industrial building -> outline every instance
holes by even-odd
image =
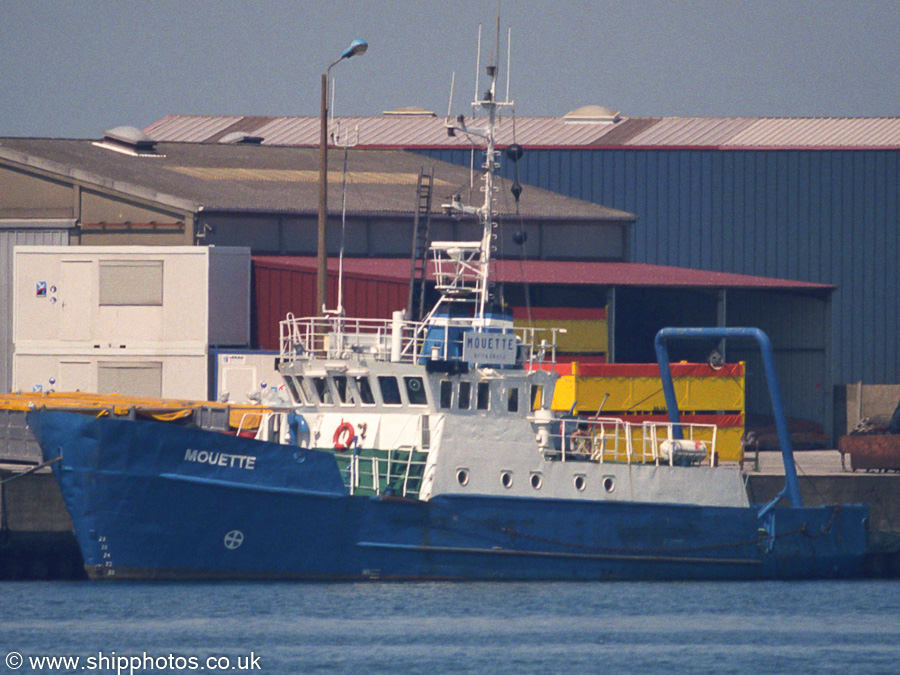
[[[97,140],[0,138],[0,227],[6,260],[12,261],[12,244],[105,245],[203,245],[247,247],[253,252],[252,348],[277,349],[277,323],[289,311],[297,315],[315,313],[313,289],[315,241],[317,158],[314,148],[283,146],[275,135],[236,133],[232,121],[207,127],[201,142],[188,142],[160,126],[146,134],[130,128],[116,129]],[[664,325],[757,325],[770,332],[777,347],[788,414],[831,425],[829,351],[832,284],[634,263],[636,220],[632,213],[528,186],[517,202],[509,191],[515,172],[501,186],[497,201],[502,234],[497,241],[497,280],[503,300],[520,314],[543,309],[562,319],[577,310],[591,319],[602,341],[572,347],[567,359],[585,361],[645,362],[653,360],[652,337]],[[440,205],[456,195],[469,202],[480,200],[469,169],[414,153],[371,148],[361,128],[359,147],[332,151],[330,183],[329,253],[334,256],[344,240],[345,304],[348,312],[365,317],[406,306],[410,272],[410,255],[422,169],[433,178],[433,197],[428,215],[431,240],[469,238],[473,223],[444,216]],[[747,410],[767,411],[754,359],[739,345],[728,345],[727,360],[747,360]],[[14,343],[7,328],[4,342],[3,388],[11,387]],[[676,359],[705,360],[714,344],[675,352]],[[342,218],[341,181],[346,176],[346,218]],[[12,298],[7,271],[3,296]],[[337,286],[333,280],[330,302],[334,307]],[[7,300],[4,317],[9,318],[13,306]]]
[[[315,150],[265,147],[243,143],[193,144],[155,143],[134,129],[117,130],[97,140],[36,139],[14,138],[0,139],[0,251],[4,268],[0,284],[0,389],[13,388],[13,265],[15,245],[144,246],[186,246],[247,247],[255,255],[315,255],[317,240],[317,155]],[[341,217],[341,190],[331,189],[328,252],[336,256],[343,239],[346,256],[406,258],[407,287],[419,172],[426,164],[433,180],[432,238],[466,238],[472,224],[442,215],[440,204],[457,193],[468,199],[470,174],[466,169],[400,152],[351,150],[348,155],[345,223]],[[522,195],[517,211],[510,205],[502,215],[515,216],[517,227],[528,232],[543,256],[556,259],[576,256],[619,261],[625,259],[632,215],[533,188]],[[298,307],[293,312],[316,313],[315,305]],[[339,185],[344,174],[339,167],[330,178]],[[577,250],[564,245],[574,237],[581,243]],[[200,267],[195,282],[207,283]],[[499,248],[513,245],[499,239]],[[230,344],[246,348],[244,340]]]
[[[895,310],[900,303],[900,271],[895,263],[900,252],[900,118],[638,118],[590,105],[558,118],[508,117],[501,124],[500,145],[519,144],[526,150],[519,162],[503,161],[502,174],[568,196],[635,213],[628,261],[800,281],[834,287],[828,333],[818,334],[819,326],[790,311],[761,326],[775,331],[773,339],[797,365],[784,371],[784,379],[809,378],[819,367],[807,358],[823,347],[828,351],[826,374],[803,394],[840,407],[845,384],[886,384],[900,381],[900,318]],[[416,115],[347,118],[340,123],[359,128],[359,147],[402,148],[467,167],[474,161],[469,138],[447,137],[443,119],[419,110]],[[204,142],[240,128],[278,146],[316,144],[316,118],[169,116],[147,128],[149,134],[162,140]],[[728,303],[726,322],[732,326],[737,302]]]

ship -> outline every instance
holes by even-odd
[[[769,504],[750,504],[741,466],[718,457],[715,425],[680,422],[667,355],[668,340],[693,338],[757,338],[766,364],[771,364],[771,346],[757,329],[665,329],[657,335],[657,352],[670,420],[637,424],[599,415],[584,419],[550,410],[556,375],[556,330],[517,327],[494,293],[490,275],[494,236],[495,121],[502,103],[496,100],[497,67],[488,66],[490,87],[474,105],[485,117],[448,121],[448,132],[484,139],[483,204],[470,207],[454,196],[444,208],[481,224],[481,240],[431,242],[431,268],[437,299],[423,319],[414,321],[400,309],[387,319],[354,319],[338,311],[315,317],[286,317],[282,323],[279,368],[292,405],[266,413],[254,438],[153,421],[48,410],[30,411],[27,420],[60,486],[91,579],[483,580],[726,580],[848,578],[862,574],[868,513],[867,505],[803,506],[773,366],[769,383],[785,464],[785,490]]]

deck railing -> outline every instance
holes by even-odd
[[[350,455],[345,478],[349,494],[380,495],[385,494],[404,497],[417,498],[421,489],[427,454],[411,446],[403,446],[393,450],[388,450],[386,456],[377,454],[363,456],[358,454]]]
[[[441,319],[439,323],[414,322],[401,319],[364,319],[336,316],[296,318],[289,314],[280,324],[280,354],[282,359],[289,361],[312,358],[347,359],[364,356],[375,360],[414,363],[430,358],[446,359],[448,354],[462,354],[462,338],[450,338],[471,330],[479,330],[472,319]],[[519,363],[529,367],[552,366],[556,359],[556,336],[565,329],[517,327],[510,330],[519,338]]]
[[[580,461],[678,465],[687,466],[706,464],[712,466],[717,463],[716,446],[717,427],[713,424],[681,424],[683,438],[677,438],[674,429],[676,425],[668,422],[652,422],[632,423],[616,418],[595,418],[591,419],[569,419],[559,420],[557,430],[551,434],[552,451],[549,458],[564,461]]]

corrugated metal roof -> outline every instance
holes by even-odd
[[[144,130],[146,134],[155,140],[164,140],[174,142],[196,142],[200,139],[206,141],[216,134],[223,132],[231,125],[241,120],[241,116],[196,116],[170,115],[152,124]]]
[[[750,147],[754,148],[773,147],[842,148],[900,147],[900,118],[810,118],[804,119],[772,118],[757,120],[721,144],[726,147]]]
[[[110,151],[89,140],[0,138],[0,159],[37,168],[69,178],[75,176],[84,182],[195,212],[201,205],[205,211],[260,211],[290,213],[316,213],[318,206],[318,149],[211,143],[157,143],[155,155],[135,156]],[[470,189],[470,170],[460,166],[397,150],[352,149],[348,157],[347,211],[352,214],[409,213],[415,209],[415,188],[420,168],[431,167],[434,173],[433,213],[442,213],[442,205],[458,192],[466,203],[479,203],[482,199],[478,185]],[[633,221],[634,215],[538,188],[530,187],[522,192],[518,212],[523,218],[545,221]],[[335,156],[329,172],[329,209],[340,209],[342,171]],[[517,212],[512,198],[497,199],[496,215],[509,217]],[[503,177],[496,182],[499,194],[509,195],[511,182]]]
[[[518,260],[496,260],[492,272],[493,281],[507,283],[520,283],[610,286],[757,289],[778,289],[823,292],[833,291],[836,286],[807,282],[638,263],[608,262],[583,262],[532,260],[522,262]],[[384,258],[343,258],[344,273],[380,279],[408,280],[410,264],[409,259]],[[315,257],[254,257],[254,261],[269,265],[300,269],[316,268]],[[328,262],[330,271],[337,271],[337,258],[330,258]]]
[[[642,132],[625,141],[622,145],[631,146],[719,146],[728,142],[734,135],[753,123],[753,118],[679,118],[669,117],[662,119]]]
[[[760,118],[744,117],[722,118],[678,117],[656,118],[622,118],[616,122],[574,122],[561,117],[501,117],[498,126],[498,143],[502,146],[515,142],[531,148],[601,147],[808,148],[900,148],[900,118]],[[157,141],[188,142],[213,142],[229,131],[236,129],[263,137],[265,145],[318,146],[319,122],[317,117],[189,116],[171,115],[147,127],[146,133]],[[444,118],[418,115],[385,115],[381,116],[335,118],[331,128],[339,127],[344,138],[358,142],[357,147],[406,148],[469,148],[473,141],[463,134],[447,136]],[[484,126],[484,118],[466,118],[466,123],[473,127]]]
[[[227,118],[180,116],[169,116],[147,127],[146,133],[156,141],[189,142],[210,142],[240,121],[240,130],[263,137],[265,145],[317,146],[319,141],[319,119],[315,117],[288,117],[266,118],[261,117]],[[330,134],[338,133],[351,142],[358,141],[359,147],[470,147],[471,139],[461,132],[453,137],[447,135],[444,118],[416,115],[387,115],[381,116],[336,118],[330,122]],[[516,118],[500,117],[497,127],[497,136],[500,146],[515,143],[531,146],[575,146],[596,144],[603,135],[624,124],[624,120],[616,123],[572,122],[562,118],[534,117]],[[475,129],[485,125],[484,119],[467,117],[466,124]]]

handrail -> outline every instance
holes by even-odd
[[[393,480],[402,478],[401,496],[408,497],[412,470],[414,466],[421,466],[423,470],[422,482],[424,479],[424,470],[428,465],[427,459],[414,459],[416,454],[427,454],[411,445],[403,445],[387,451],[387,459],[374,455],[365,457],[355,453],[348,458],[347,477],[347,485],[349,494],[353,495],[360,489],[367,490],[371,489],[375,495],[382,495],[381,482],[384,478],[385,486],[390,486]],[[401,468],[399,473],[391,473],[391,466],[396,463],[405,463],[405,467]],[[363,480],[372,482],[367,485],[363,485]],[[403,453],[407,454],[405,462],[402,458]]]
[[[792,506],[802,508],[802,502],[792,448],[774,363],[774,357],[770,339],[761,329],[746,327],[717,328],[663,328],[656,335],[655,346],[669,418],[676,427],[675,433],[681,438],[681,426],[670,366],[667,343],[671,339],[705,339],[754,338],[758,343],[760,348],[785,471],[785,491]]]
[[[415,363],[431,355],[423,353],[427,337],[431,345],[430,328],[445,329],[436,338],[444,343],[443,353],[462,353],[462,339],[451,340],[450,328],[477,331],[482,330],[473,319],[443,319],[440,325],[423,322],[337,317],[298,317],[289,316],[279,324],[280,356],[287,361],[314,356],[325,358],[346,358],[354,354],[364,354],[377,360],[398,360],[408,363]],[[510,328],[519,338],[522,365],[555,364],[557,335],[566,329],[525,326]],[[539,334],[546,334],[550,339],[538,339]],[[399,350],[392,348],[392,343],[399,344]]]
[[[656,421],[629,422],[617,417],[597,417],[589,419],[571,418],[560,420],[560,434],[552,433],[548,437],[558,451],[544,457],[553,461],[556,457],[560,461],[588,461],[602,464],[609,461],[630,464],[665,463],[669,465],[692,466],[705,462],[712,467],[716,462],[716,426],[712,424],[694,423],[683,424],[689,431],[689,441],[676,442],[673,423]]]

